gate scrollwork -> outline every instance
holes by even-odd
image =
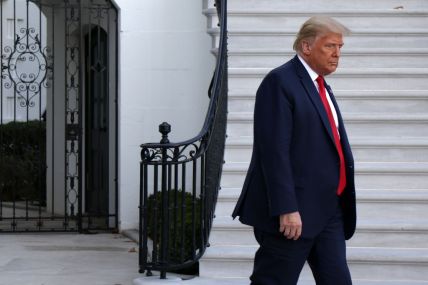
[[[43,47],[40,37],[35,28],[30,27],[28,28],[21,28],[15,36],[13,47],[9,46],[4,46],[2,57],[2,70],[3,86],[7,89],[15,88],[17,98],[21,107],[35,107],[34,99],[39,95],[42,89],[50,87],[49,79],[52,79],[52,70],[53,56],[49,47]]]

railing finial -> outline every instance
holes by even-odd
[[[168,138],[168,133],[172,132],[171,131],[171,125],[166,122],[163,122],[163,123],[159,125],[159,131],[162,135],[162,139],[161,139],[160,143],[165,144],[170,142]]]

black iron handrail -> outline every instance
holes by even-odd
[[[212,83],[209,91],[210,101],[203,126],[198,135],[191,139],[176,143],[171,143],[167,137],[172,127],[167,123],[162,123],[159,127],[162,137],[161,143],[147,143],[141,145],[140,181],[139,222],[139,267],[140,273],[146,272],[150,276],[152,270],[160,271],[162,279],[166,278],[166,272],[186,268],[193,265],[202,257],[208,244],[208,239],[212,224],[222,170],[225,141],[226,137],[227,103],[227,0],[216,0],[217,12],[219,16],[220,34],[217,61]]]

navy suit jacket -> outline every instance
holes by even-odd
[[[336,193],[339,179],[339,159],[327,115],[317,90],[304,66],[296,56],[285,64],[271,71],[263,80],[257,92],[254,114],[254,141],[251,161],[242,191],[232,216],[239,216],[240,222],[270,233],[279,233],[279,215],[299,211],[302,219],[302,237],[310,238],[315,236],[323,229],[327,222],[336,212],[339,203],[342,207],[345,238],[350,239],[355,231],[356,217],[354,175],[354,161],[340,112],[330,87],[326,85],[338,116],[340,137],[346,165],[347,185],[339,199]]]

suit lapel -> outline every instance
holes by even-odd
[[[340,112],[338,105],[332,90],[330,86],[327,84],[325,84],[325,86],[330,96],[330,98],[333,104],[336,111],[337,117],[338,118],[339,132],[339,133],[342,138],[342,135],[346,135],[344,127],[343,119]]]
[[[351,160],[349,157],[351,153],[349,142],[344,125],[343,119],[336,100],[334,95],[330,86],[326,84],[326,88],[330,95],[331,100],[336,110],[339,126],[339,131],[343,152],[345,156],[345,160],[347,161],[353,161],[353,159]]]
[[[319,94],[317,90],[308,73],[303,65],[300,61],[296,55],[294,59],[294,64],[296,68],[297,73],[306,92],[314,106],[320,116],[322,122],[333,143],[334,143],[334,139],[328,118],[327,114]]]
[[[325,83],[325,86],[330,96],[330,98],[336,110],[337,116],[338,116],[339,128],[342,124],[343,127],[343,122],[341,114],[336,100],[335,101],[335,97],[331,88],[328,84]]]

